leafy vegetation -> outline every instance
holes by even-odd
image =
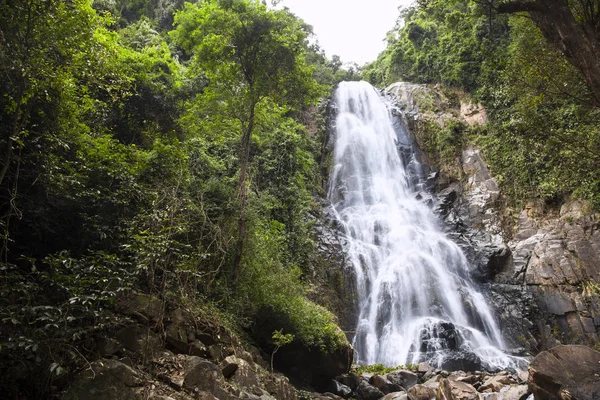
[[[287,11],[271,11],[259,1],[241,0],[200,1],[192,4],[177,0],[156,2],[143,0],[91,1],[29,0],[0,3],[0,197],[2,246],[0,250],[0,358],[1,384],[9,397],[52,397],[51,388],[62,389],[71,375],[95,357],[94,336],[114,329],[123,321],[112,311],[119,296],[133,290],[184,303],[197,310],[213,309],[233,320],[237,330],[250,329],[265,309],[281,317],[277,326],[301,344],[323,350],[345,343],[330,312],[307,299],[303,274],[314,250],[307,213],[315,207],[311,194],[321,189],[316,159],[320,156],[319,132],[303,123],[336,81],[357,76],[355,72],[342,69],[340,59],[328,60],[318,46],[309,44],[310,27]]]
[[[422,83],[438,83],[471,93],[488,109],[489,125],[475,132],[448,127],[432,137],[430,147],[438,150],[439,160],[443,166],[451,157],[454,146],[444,144],[474,141],[484,150],[486,158],[508,197],[516,203],[537,197],[555,205],[570,195],[590,200],[596,208],[600,207],[600,175],[597,166],[600,159],[600,116],[594,93],[593,76],[582,74],[581,66],[568,46],[581,44],[569,42],[565,51],[554,43],[549,32],[556,27],[545,26],[539,11],[533,10],[526,14],[507,9],[509,2],[459,0],[447,1],[425,0],[402,12],[403,24],[390,32],[386,49],[375,62],[363,69],[363,77],[376,84],[388,84],[399,79]],[[587,26],[597,20],[580,2],[569,2],[571,9],[562,11],[575,14],[574,25]],[[534,2],[513,2],[523,6],[546,1],[541,0]],[[596,63],[598,58],[588,54],[588,59]],[[451,152],[444,154],[444,148]]]

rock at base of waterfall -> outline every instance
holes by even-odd
[[[600,353],[586,346],[578,345],[559,345],[547,351],[542,352],[535,357],[529,367],[529,387],[537,400],[573,398],[579,400],[600,400]]]
[[[389,381],[393,383],[406,389],[410,389],[412,386],[416,385],[419,379],[418,375],[410,371],[404,370],[399,370],[388,373],[386,376]]]
[[[356,390],[358,400],[377,400],[381,399],[384,395],[384,393],[364,380],[361,380]]]
[[[385,394],[402,391],[405,389],[402,386],[392,382],[384,375],[374,375],[369,381],[370,384],[374,386],[378,389]]]
[[[326,388],[327,391],[346,399],[351,397],[352,393],[352,389],[348,386],[336,380],[330,380]]]
[[[465,351],[451,351],[446,354],[440,366],[443,370],[454,371],[459,370],[472,372],[476,371],[480,371],[482,368],[482,363],[480,358],[475,354],[471,352]]]
[[[471,385],[464,382],[456,381],[444,378],[440,380],[439,386],[437,392],[437,400],[479,400],[479,395],[476,389]]]

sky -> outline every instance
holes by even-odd
[[[281,0],[279,7],[286,6],[296,15],[312,26],[315,35],[321,47],[330,59],[333,54],[339,55],[344,62],[355,62],[360,65],[375,60],[385,46],[384,40],[387,32],[393,28],[399,15],[398,7],[410,5],[413,0]]]

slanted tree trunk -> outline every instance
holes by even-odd
[[[568,61],[581,72],[593,96],[594,105],[600,107],[600,3],[596,0],[578,0],[577,5],[579,13],[577,20],[567,0],[536,0],[534,1],[512,1],[500,4],[496,9],[500,13],[528,12],[531,18],[540,29],[546,40],[565,56]]]

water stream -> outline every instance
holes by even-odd
[[[329,197],[347,239],[347,254],[356,272],[360,312],[353,343],[358,364],[383,364],[393,366],[428,361],[432,366],[449,369],[499,369],[516,368],[520,360],[504,354],[502,336],[492,311],[469,277],[468,261],[458,245],[445,236],[431,208],[431,195],[425,194],[421,165],[411,150],[412,142],[406,130],[394,126],[388,107],[376,90],[366,82],[342,82],[335,93],[336,112],[333,163],[330,179]]]

